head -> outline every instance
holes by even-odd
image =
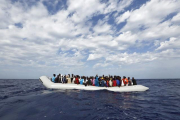
[[[131,77],[128,77],[128,81],[130,78]]]
[[[53,74],[54,78],[56,75],[57,74]]]
[[[132,80],[134,80],[134,77],[132,77]]]

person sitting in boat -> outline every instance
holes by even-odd
[[[92,77],[92,85],[95,86],[95,79],[96,78]]]
[[[128,86],[131,86],[132,84],[132,82],[129,76],[128,79]]]
[[[87,85],[89,85],[87,86],[92,85],[91,79],[89,77],[87,80]]]
[[[124,75],[122,80],[124,87],[125,85],[125,81],[126,77]]]
[[[63,85],[65,82],[66,84],[66,76],[65,74],[62,80]]]
[[[120,86],[120,82],[119,77],[116,77],[116,84],[119,88]]]
[[[121,75],[120,77],[119,75],[120,86],[119,87],[122,85]]]
[[[75,83],[75,76],[73,74],[73,78],[72,83],[76,84]]]
[[[99,86],[101,86],[101,84],[102,76],[100,76],[98,80]]]
[[[116,79],[117,78],[113,78],[113,87],[117,86]]]
[[[104,87],[105,82],[104,79],[101,79],[101,87]]]
[[[128,78],[125,77],[124,82],[124,86],[127,86],[128,84]]]
[[[137,83],[135,79],[133,78],[135,77],[132,77],[132,81],[133,85],[137,85]]]
[[[59,74],[58,81],[58,83],[61,83],[61,74]]]
[[[97,79],[99,79],[98,76],[99,75],[96,75],[95,80],[95,86],[99,86],[99,80]]]
[[[106,78],[106,86],[109,87],[109,80],[110,79]]]
[[[71,83],[75,83],[73,81],[74,76],[75,75],[71,74]]]
[[[113,84],[112,79],[108,78],[109,80],[109,87],[112,87]]]
[[[69,73],[66,77],[67,81],[67,83],[71,83],[71,80],[70,75]]]
[[[55,83],[56,75],[57,74],[53,74],[52,81],[53,82]]]
[[[76,75],[75,82],[75,84],[80,84],[79,81],[79,77],[80,76]]]
[[[83,75],[82,77],[81,75],[80,84],[83,85],[84,79]]]
[[[57,75],[57,77],[55,79],[55,83],[58,83],[59,79],[59,75]]]

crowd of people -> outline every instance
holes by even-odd
[[[130,77],[126,77],[124,76],[123,75],[122,80],[120,76],[110,76],[112,75],[106,76],[97,76],[99,75],[93,76],[89,76],[91,77],[85,76],[73,75],[73,73],[70,77],[70,74],[66,75],[64,75],[58,74],[56,77],[56,74],[53,74],[53,77],[51,79],[52,82],[57,83],[61,83],[65,84],[68,83],[79,84],[87,86],[94,86],[107,87],[111,87],[118,86],[118,87],[122,86],[126,86],[137,85],[136,81],[133,76],[131,80]]]

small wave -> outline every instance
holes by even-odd
[[[0,85],[0,88],[5,88],[14,87],[16,85]]]
[[[6,99],[10,96],[4,95],[6,96],[0,96],[0,98],[1,100]]]

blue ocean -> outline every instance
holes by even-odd
[[[96,91],[72,90],[52,90],[46,89],[38,79],[0,79],[0,120],[180,120],[180,79],[141,79],[137,80],[137,83],[151,88],[147,91],[143,92],[129,92],[123,93],[107,91],[108,90]]]

